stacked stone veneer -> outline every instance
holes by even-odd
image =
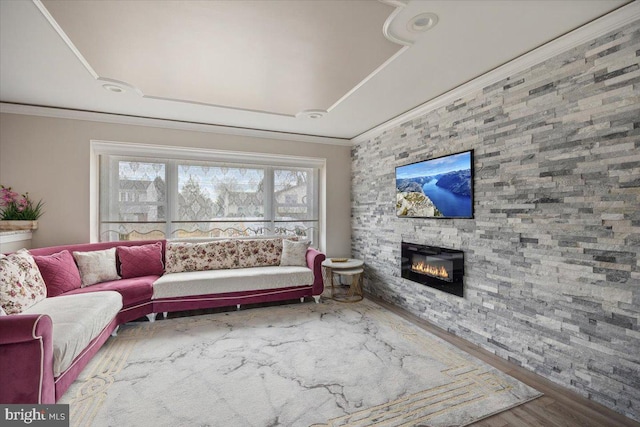
[[[456,101],[396,127],[375,138],[359,144],[352,149],[352,255],[366,261],[365,289],[498,355],[640,421],[640,23],[636,22]],[[395,166],[471,149],[475,155],[474,219],[411,219],[395,217]],[[400,241],[407,241],[465,250],[465,296],[461,299],[400,278]]]

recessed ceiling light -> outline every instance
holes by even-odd
[[[437,24],[439,19],[437,15],[433,13],[422,13],[412,18],[407,24],[407,29],[412,32],[423,32],[428,30],[432,28]]]
[[[317,119],[323,118],[327,113],[326,111],[322,110],[305,110],[296,114],[297,119],[298,118]]]
[[[102,87],[106,90],[115,93],[120,93],[124,92],[124,89],[122,87],[112,84],[104,84]]]

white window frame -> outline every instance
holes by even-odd
[[[318,241],[313,245],[324,251],[326,240],[325,222],[326,210],[326,191],[325,187],[326,169],[326,158],[320,158],[231,151],[211,149],[145,144],[95,140],[91,140],[90,145],[91,158],[90,169],[90,213],[91,217],[90,232],[92,242],[100,241],[99,231],[100,227],[100,156],[106,155],[155,159],[170,159],[174,161],[210,162],[244,165],[250,164],[273,169],[281,167],[304,168],[313,168],[319,170],[316,175],[318,196],[318,228],[317,233]],[[274,208],[269,202],[264,216],[274,220]],[[273,184],[269,178],[265,183],[265,192],[272,190]]]

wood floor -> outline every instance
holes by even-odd
[[[519,366],[515,365],[467,341],[429,323],[406,311],[372,296],[366,297],[406,319],[505,373],[542,392],[544,396],[527,403],[472,424],[475,427],[509,427],[531,426],[558,427],[562,426],[575,427],[600,427],[629,426],[640,427],[640,424],[601,405],[585,398]]]

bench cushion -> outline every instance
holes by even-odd
[[[269,266],[279,266],[282,252],[283,242],[283,238],[276,238],[274,239],[261,239],[237,240],[236,243],[238,250],[238,268]]]
[[[200,242],[195,243],[187,242],[174,241],[167,242],[166,249],[166,261],[165,272],[168,273],[212,270],[221,269],[238,268],[238,261],[237,244],[235,240],[218,240],[214,241]]]
[[[312,270],[306,267],[292,266],[267,266],[247,268],[173,273],[166,274],[153,283],[153,299],[171,298],[187,296],[271,289],[299,286],[308,286],[313,284],[314,278]]]
[[[118,292],[92,292],[80,294],[60,296],[43,300],[23,312],[25,314],[47,314],[53,321],[53,353],[54,359],[53,374],[56,378],[69,367],[73,361],[88,345],[115,317],[122,307],[122,298]]]

